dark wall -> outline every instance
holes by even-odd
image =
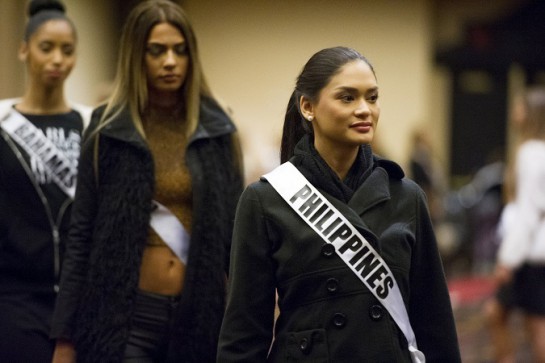
[[[507,81],[505,72],[494,72],[482,69],[466,69],[466,70],[454,72],[454,79],[452,96],[451,135],[451,147],[450,154],[452,175],[471,175],[484,165],[493,161],[502,160],[505,147],[507,120]]]

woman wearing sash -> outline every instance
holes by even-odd
[[[50,323],[58,290],[61,263],[71,210],[80,146],[81,134],[90,114],[90,108],[72,104],[66,100],[64,90],[65,82],[75,64],[77,40],[75,25],[66,17],[64,5],[56,1],[31,1],[28,7],[29,18],[19,52],[19,58],[26,65],[27,81],[24,93],[21,98],[0,101],[0,337],[0,362],[51,362],[55,342],[49,339]]]
[[[299,76],[286,113],[281,148],[281,166],[246,188],[239,201],[235,223],[231,256],[230,281],[227,309],[222,326],[217,362],[412,362],[423,362],[422,352],[428,362],[460,362],[458,343],[447,287],[423,191],[414,182],[407,180],[398,164],[373,155],[371,147],[380,113],[377,81],[371,64],[355,50],[343,47],[323,49],[311,57]],[[281,186],[288,189],[302,180],[306,184],[290,198],[284,196]],[[413,328],[401,327],[389,311],[405,312],[396,316]],[[387,306],[380,301],[391,301],[396,288],[401,300]],[[345,261],[342,253],[359,250],[350,260]],[[277,291],[279,314],[275,322],[275,299]],[[277,170],[295,170],[289,174],[278,174]],[[297,199],[304,199],[304,203],[292,208]]]
[[[53,323],[52,335],[58,342],[53,362],[214,362],[219,332],[224,312],[230,244],[236,204],[243,187],[238,140],[234,124],[212,96],[202,74],[195,36],[186,14],[173,1],[153,0],[140,3],[129,14],[123,30],[114,91],[106,104],[94,110],[89,129],[84,138],[74,210],[61,282]]]

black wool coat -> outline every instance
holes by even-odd
[[[228,305],[221,331],[217,362],[311,362],[376,363],[411,362],[405,337],[380,302],[339,257],[288,205],[267,180],[263,179],[248,186],[241,196],[237,212],[233,241]],[[461,362],[455,325],[445,278],[423,191],[413,182],[405,178],[401,168],[392,162],[375,158],[373,170],[347,203],[335,198],[316,185],[318,189],[366,238],[389,266],[399,286],[419,348],[426,356],[428,362]],[[275,322],[274,317],[276,291],[278,295],[279,316]],[[295,156],[291,161],[305,174]]]
[[[79,362],[120,362],[128,335],[142,254],[147,239],[154,187],[154,167],[151,153],[133,125],[128,111],[124,111],[111,123],[99,131],[98,174],[94,173],[94,139],[89,136],[82,152],[77,190],[58,300],[53,321],[52,338],[69,338],[75,343]],[[218,336],[225,305],[225,285],[235,207],[243,185],[241,169],[235,151],[239,146],[234,139],[235,125],[212,99],[202,98],[199,125],[189,142],[186,152],[186,162],[190,173],[193,192],[193,220],[191,241],[181,301],[175,315],[175,324],[169,343],[168,362],[214,362]],[[100,108],[93,112],[92,124],[87,135],[91,135],[104,109]]]

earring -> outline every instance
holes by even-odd
[[[308,117],[308,121],[311,122],[313,121],[313,116],[312,115]]]

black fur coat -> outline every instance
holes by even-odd
[[[107,127],[100,131],[98,162],[98,179],[94,171],[92,146],[83,149],[75,206],[73,210],[73,220],[52,332],[53,337],[67,337],[75,342],[78,354],[78,362],[120,362],[128,335],[140,264],[149,226],[154,184],[154,176],[152,156],[132,125],[129,114],[125,112]],[[233,150],[238,148],[234,137],[235,127],[226,115],[212,100],[203,99],[200,114],[200,124],[187,149],[186,160],[191,176],[193,192],[193,220],[191,242],[181,302],[175,316],[176,324],[169,342],[168,362],[214,362],[218,336],[224,312],[226,275],[235,209],[243,184],[240,162]],[[103,109],[98,109],[93,116],[94,121],[98,120]]]

